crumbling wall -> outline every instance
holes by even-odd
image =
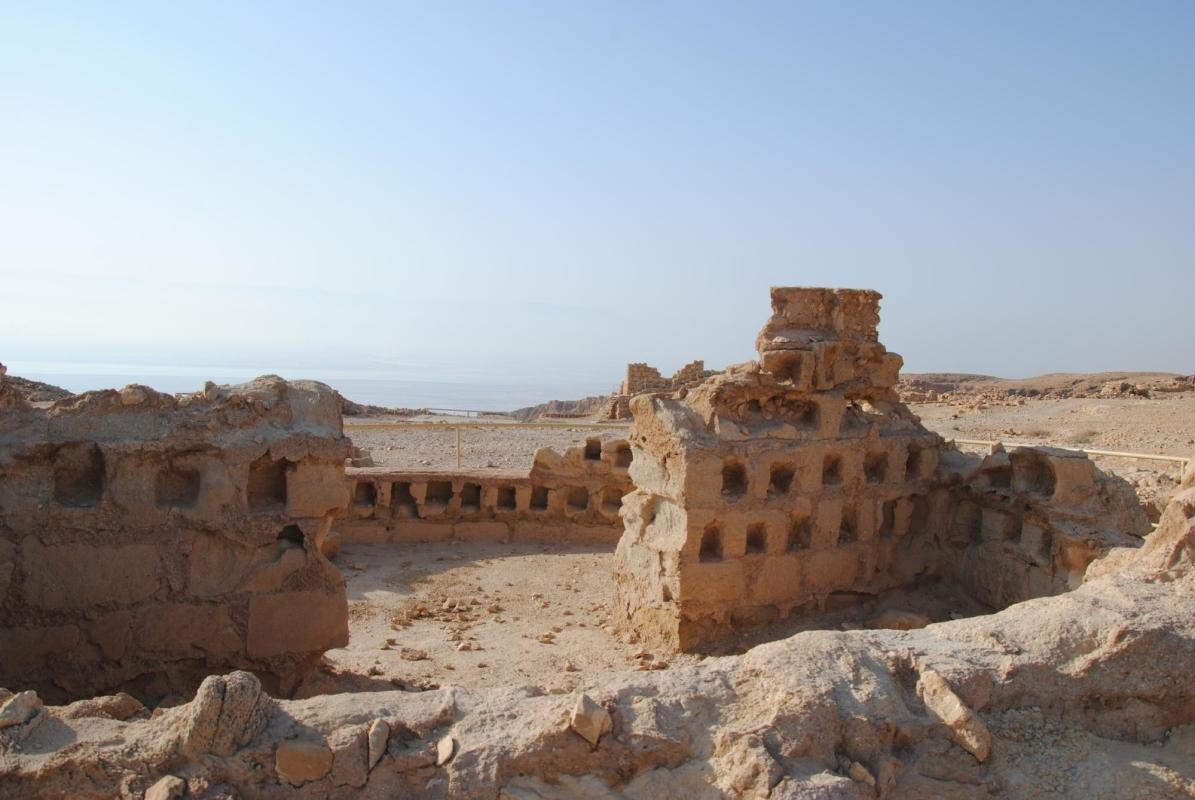
[[[528,474],[505,474],[462,472],[409,472],[366,467],[346,470],[352,500],[346,518],[335,524],[333,547],[339,543],[462,540],[562,542],[615,544],[623,529],[620,514],[622,499],[632,488],[628,472],[633,451],[625,440],[602,440],[596,437],[561,454],[547,447],[537,451]]]
[[[624,500],[625,532],[616,553],[617,610],[622,623],[646,639],[685,650],[796,613],[820,612],[835,592],[873,594],[933,577],[951,579],[992,608],[1073,588],[1090,562],[1115,546],[1131,546],[1145,521],[1124,482],[1104,476],[1081,454],[1020,449],[1011,456],[1007,487],[991,485],[1003,476],[997,455],[985,462],[946,448],[898,399],[895,390],[901,359],[877,341],[879,293],[863,290],[773,288],[773,314],[756,340],[760,361],[741,364],[671,397],[645,395],[632,400],[633,493]],[[1043,470],[1066,476],[1062,484],[1046,492],[1037,485]]]
[[[1000,448],[982,459],[953,451],[944,451],[938,478],[949,498],[944,517],[935,528],[938,538],[938,572],[962,585],[973,597],[995,610],[1024,600],[1067,592],[1081,585],[1089,565],[1118,547],[1137,547],[1151,527],[1129,484],[1121,479],[1101,472],[1082,452],[1040,447],[1017,447],[1009,453]]]
[[[346,504],[343,462],[348,449],[334,393],[322,384],[267,377],[239,386],[208,386],[203,392],[178,398],[138,386],[79,395],[42,410],[29,406],[0,384],[0,685],[34,687],[50,698],[78,696],[127,685],[151,696],[194,687],[201,675],[234,666],[255,670],[277,691],[286,691],[301,671],[325,650],[348,643],[345,586],[337,570],[320,554],[318,545]]]
[[[669,381],[661,375],[658,369],[641,362],[634,362],[627,365],[626,375],[620,387],[620,393],[624,395],[633,395],[645,392],[665,389],[669,388]]]
[[[626,376],[620,385],[617,393],[612,395],[600,416],[603,419],[628,419],[631,415],[630,400],[636,396],[649,393],[669,392],[698,383],[714,373],[705,369],[704,360],[696,360],[683,366],[670,378],[663,377],[658,369],[641,362],[628,364]]]

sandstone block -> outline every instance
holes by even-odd
[[[340,727],[328,737],[328,744],[333,754],[333,763],[330,773],[331,783],[336,786],[364,787],[369,773],[367,729],[359,725]]]
[[[335,464],[309,463],[299,462],[286,475],[286,514],[291,517],[306,518],[322,517],[330,513],[338,513],[348,504],[348,490],[345,484],[343,467]]]
[[[493,541],[504,542],[510,539],[510,528],[507,523],[495,521],[478,521],[474,522],[457,522],[453,527],[453,537],[465,541]]]
[[[186,782],[177,776],[167,775],[155,782],[144,794],[144,800],[178,800],[183,797],[186,791]]]
[[[991,735],[983,722],[953,691],[943,677],[933,670],[926,669],[921,671],[917,686],[918,695],[932,715],[948,727],[955,742],[968,751],[981,763],[987,759],[991,746]]]
[[[0,706],[0,729],[23,724],[29,721],[39,712],[43,704],[36,691],[28,690],[13,695]]]
[[[48,609],[81,609],[108,603],[133,603],[144,600],[158,590],[161,574],[157,550],[153,545],[92,546],[79,544],[44,546],[36,538],[28,537],[22,546],[22,566],[26,577],[24,588],[27,600],[33,605]]]
[[[265,658],[292,653],[313,653],[344,646],[348,641],[347,602],[343,589],[328,591],[301,591],[255,596],[250,600],[247,651],[251,658]]]
[[[329,773],[333,764],[333,751],[323,742],[297,740],[287,740],[278,745],[275,756],[275,768],[280,780],[297,787],[310,782],[320,780]]]
[[[387,722],[381,719],[375,719],[370,725],[367,732],[368,746],[368,767],[371,771],[384,755],[388,746],[390,734],[390,728]]]
[[[602,735],[612,730],[612,720],[609,713],[585,694],[583,693],[578,696],[570,716],[570,728],[587,741],[592,747],[596,748]]]

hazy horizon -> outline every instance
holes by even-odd
[[[258,370],[292,376],[494,388],[495,401],[540,387],[613,387],[630,361],[647,361],[667,373],[696,358],[715,368],[750,359],[772,285],[862,286],[882,291],[880,338],[914,372],[963,372],[1022,378],[1049,372],[1195,371],[1189,307],[1195,288],[1195,5],[1186,2],[963,5],[920,1],[908,5],[617,3],[603,5],[308,3],[80,6],[6,4],[0,15],[0,360],[25,377],[143,374],[198,379]]]

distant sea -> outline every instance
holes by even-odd
[[[553,400],[570,400],[609,393],[614,385],[594,382],[533,382],[521,383],[455,380],[425,381],[397,378],[361,370],[348,373],[280,370],[273,373],[288,379],[311,379],[327,383],[353,402],[391,407],[465,409],[469,410],[508,411]],[[214,368],[210,373],[204,368],[122,365],[70,365],[84,369],[70,371],[42,362],[5,361],[10,374],[59,386],[73,392],[122,387],[131,384],[142,384],[167,393],[195,392],[202,389],[205,381],[210,380],[220,384],[240,383],[269,372],[232,368]]]

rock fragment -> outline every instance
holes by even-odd
[[[0,708],[0,729],[25,723],[32,719],[39,712],[43,704],[36,691],[28,690],[16,694],[9,698]]]
[[[369,727],[367,736],[368,740],[368,767],[372,770],[377,764],[385,753],[388,745],[390,734],[390,728],[387,722],[381,718],[373,720]]]
[[[184,796],[186,789],[186,784],[184,780],[174,775],[166,775],[153,784],[144,794],[144,800],[178,800]]]
[[[868,620],[867,627],[875,629],[911,630],[925,627],[933,622],[928,616],[910,611],[893,609],[883,612]]]
[[[612,731],[612,720],[609,713],[584,693],[578,695],[578,697],[570,717],[570,728],[596,748],[600,738],[604,734]]]
[[[987,759],[991,746],[991,735],[983,721],[957,696],[942,676],[933,670],[926,669],[921,671],[917,686],[917,692],[929,712],[950,729],[953,740],[973,755],[981,763]]]
[[[312,781],[320,780],[331,770],[333,762],[333,752],[324,742],[297,740],[288,740],[279,744],[275,756],[275,768],[280,780],[297,787]]]
[[[437,767],[443,766],[451,760],[456,752],[457,744],[454,738],[450,736],[444,736],[437,742],[436,751],[436,759],[435,763]]]

